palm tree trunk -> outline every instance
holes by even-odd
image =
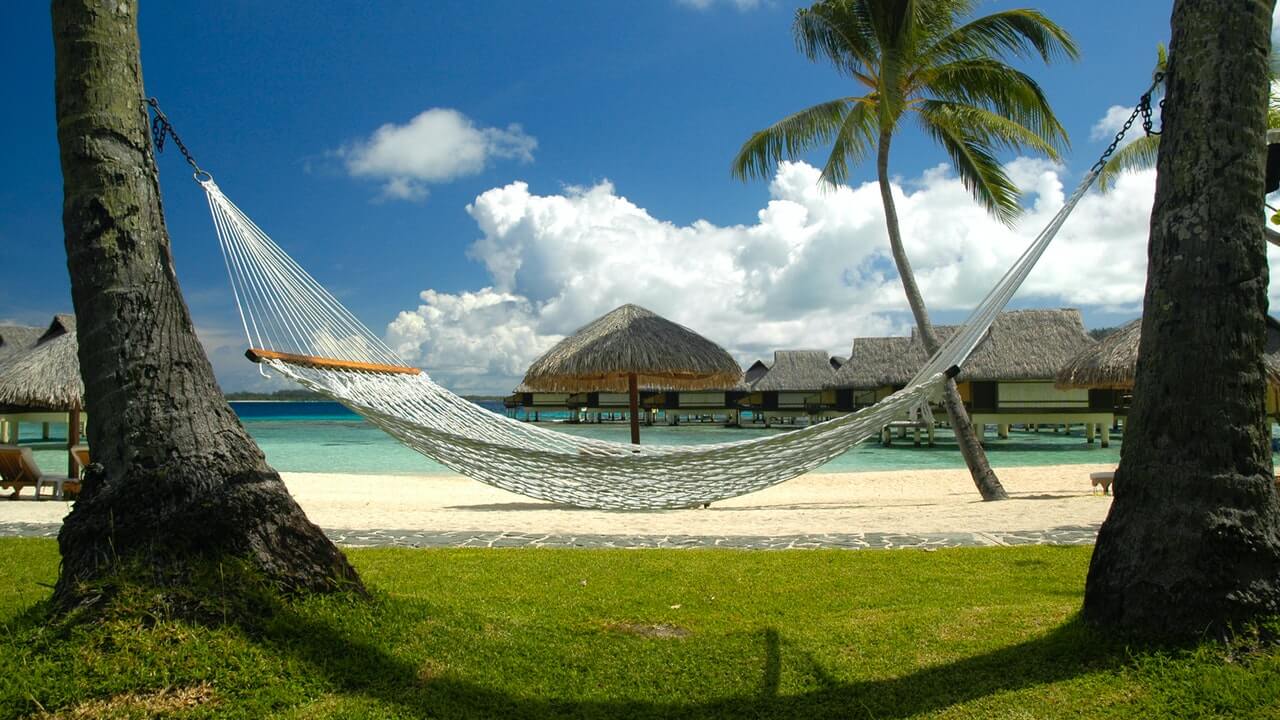
[[[94,462],[77,501],[58,534],[62,563],[54,598],[63,609],[94,601],[100,591],[85,588],[125,567],[144,571],[160,587],[181,585],[187,577],[224,558],[246,560],[284,590],[362,589],[358,576],[342,554],[304,514],[225,401],[194,329],[177,281],[161,201],[143,94],[135,4],[94,0],[54,0],[52,10],[55,47],[55,101],[64,189],[63,223],[89,421],[87,430]]]
[[[1280,612],[1280,505],[1272,469],[1264,361],[1269,273],[1261,212],[1269,36],[1274,2],[1243,3],[1238,0],[1178,0],[1173,8],[1169,72],[1155,196],[1150,225],[1148,273],[1134,392],[1110,511],[1099,532],[1086,583],[1083,614],[1089,622],[1141,633],[1196,637],[1227,632],[1257,616]]]
[[[889,133],[881,132],[877,158],[878,177],[892,254],[911,310],[928,354],[936,353],[940,345],[935,334],[904,247],[888,174],[888,161],[891,137]],[[949,378],[944,385],[943,402],[962,455],[977,488],[983,499],[988,501],[1008,499],[1008,495],[990,466],[959,393],[954,379]]]

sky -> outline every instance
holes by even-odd
[[[215,3],[142,3],[139,19],[144,80],[198,161],[243,210],[407,361],[458,393],[507,393],[533,359],[573,330],[625,302],[640,304],[711,338],[731,351],[744,367],[781,349],[818,348],[846,356],[854,336],[908,334],[912,323],[889,252],[873,164],[856,168],[848,185],[835,190],[818,185],[819,152],[786,161],[769,179],[743,182],[730,177],[730,162],[748,135],[804,107],[854,92],[848,79],[796,52],[790,25],[799,3],[774,0],[323,2],[229,0]],[[1017,62],[1040,82],[1072,140],[1060,163],[1012,154],[1001,158],[1022,191],[1025,214],[1014,227],[1001,226],[976,206],[947,165],[944,152],[910,127],[895,138],[891,162],[906,246],[935,322],[959,322],[1045,224],[1108,143],[1149,81],[1157,43],[1167,41],[1172,0],[1040,2],[1036,5],[1073,35],[1082,52],[1079,61]],[[0,321],[44,325],[53,313],[72,311],[61,225],[61,186],[53,102],[53,52],[47,3],[21,2],[0,8],[0,61],[9,68],[6,157],[0,179]],[[1109,194],[1090,193],[1010,307],[1078,307],[1088,328],[1118,325],[1140,314],[1154,171],[1126,175]],[[243,358],[246,345],[202,192],[176,152],[158,157],[164,206],[183,292],[224,391],[285,388]],[[989,0],[981,13],[1029,4]]]

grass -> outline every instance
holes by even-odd
[[[348,552],[376,597],[369,603],[338,596],[286,602],[262,622],[189,624],[156,612],[121,612],[96,625],[50,622],[45,602],[59,562],[55,543],[42,539],[0,539],[0,718],[215,717],[219,718],[626,717],[968,718],[1181,717],[1280,718],[1280,649],[1243,642],[1168,648],[1134,647],[1085,627],[1077,618],[1090,548],[1043,547],[917,551],[870,551],[352,550]]]

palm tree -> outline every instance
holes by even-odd
[[[928,352],[934,353],[939,345],[903,245],[888,173],[891,140],[908,114],[946,151],[963,184],[988,211],[1007,224],[1019,215],[1018,191],[995,157],[999,150],[1033,150],[1054,159],[1068,139],[1037,82],[1005,62],[1004,57],[1039,57],[1047,63],[1056,56],[1077,57],[1076,45],[1068,33],[1038,11],[1018,8],[971,19],[976,0],[824,0],[796,13],[793,27],[799,49],[812,61],[825,59],[860,86],[861,94],[828,101],[798,112],[751,136],[733,161],[732,174],[742,179],[767,176],[780,160],[822,146],[832,146],[820,177],[832,186],[848,180],[851,167],[874,154],[892,254],[912,312]],[[984,500],[1007,498],[977,439],[953,380],[947,382],[943,399],[965,461]]]
[[[1237,0],[1176,0],[1173,7],[1167,102],[1150,227],[1146,288],[1134,392],[1110,511],[1099,532],[1086,583],[1083,611],[1085,620],[1118,631],[1196,639],[1244,630],[1280,610],[1280,513],[1264,402],[1268,267],[1262,239],[1263,219],[1256,206],[1266,178],[1262,162],[1237,160],[1254,156],[1266,135],[1262,110],[1267,101],[1265,52],[1272,23],[1272,3],[1244,3]]]
[[[63,221],[72,295],[78,320],[79,358],[89,416],[88,434],[95,462],[86,474],[82,492],[58,534],[62,562],[53,600],[63,610],[91,606],[101,611],[118,583],[143,578],[155,585],[154,601],[181,612],[201,610],[184,584],[216,567],[222,592],[232,593],[240,583],[225,582],[221,571],[249,565],[279,589],[289,591],[363,590],[358,576],[341,551],[305,515],[226,402],[196,334],[176,277],[144,105],[135,5],[120,3],[107,11],[98,0],[56,0],[52,4],[55,63],[54,92],[64,191]]]

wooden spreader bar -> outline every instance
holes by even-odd
[[[379,373],[408,374],[421,374],[421,369],[413,367],[368,363],[280,352],[262,349],[250,348],[245,352],[245,356],[257,364],[269,359],[300,366],[327,369],[349,370]]]

